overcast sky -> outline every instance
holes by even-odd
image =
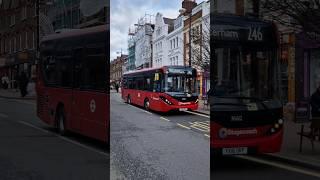
[[[128,29],[136,23],[140,17],[143,17],[146,13],[155,15],[158,12],[162,13],[165,17],[172,18],[176,18],[179,14],[179,9],[181,8],[181,4],[182,0],[111,0],[110,9],[110,38],[111,36],[110,42],[111,60],[115,58],[120,55],[116,52],[120,52],[122,47],[123,53],[127,54],[127,50],[128,46],[127,44],[128,36]]]

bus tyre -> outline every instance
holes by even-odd
[[[131,98],[129,94],[127,98],[127,103],[130,104],[131,104]]]
[[[64,136],[65,134],[66,136],[65,122],[66,124],[65,117],[64,109],[62,107],[60,108],[59,108],[58,112],[57,121],[57,125],[59,134]]]
[[[150,103],[148,99],[145,99],[144,103],[144,107],[148,112],[150,109]]]

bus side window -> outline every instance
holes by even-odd
[[[73,61],[74,65],[73,63],[74,68],[73,77],[74,77],[73,80],[73,87],[75,88],[79,88],[80,84],[79,82],[80,82],[81,71],[82,67],[82,61],[83,49],[81,48],[82,49],[77,49],[73,51],[73,57],[74,57]]]
[[[153,92],[161,92],[161,77],[159,73],[156,73],[155,76],[154,81],[153,85],[154,84]]]
[[[128,88],[127,85],[127,78],[125,77],[123,77],[122,82],[122,87],[123,89],[127,89]]]
[[[130,89],[134,89],[133,79],[132,78],[128,78],[128,88]]]
[[[151,78],[149,77],[144,77],[144,83],[145,85],[144,90],[148,91],[152,91],[151,82]]]

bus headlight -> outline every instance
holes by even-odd
[[[170,105],[172,105],[172,102],[171,102],[166,98],[162,96],[160,96],[161,100],[162,100],[166,103]]]
[[[278,122],[281,126],[284,122],[283,119],[279,119]]]
[[[279,119],[279,120],[275,122],[271,128],[269,129],[268,134],[271,135],[281,130],[284,122],[283,119]]]

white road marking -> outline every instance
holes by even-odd
[[[23,121],[17,121],[20,123],[33,128],[49,134],[51,134],[58,137],[59,138],[63,140],[73,144],[81,147],[94,152],[102,155],[105,156],[109,157],[110,156],[106,153],[95,149],[90,147],[90,146],[85,145],[73,140],[67,138],[57,134],[55,134],[49,131],[45,130],[30,123]]]
[[[177,123],[177,125],[183,128],[191,130],[189,129],[192,129],[179,123]]]
[[[185,111],[185,112],[196,115],[208,118],[210,118],[210,115],[206,115],[204,114],[198,113],[191,111]]]
[[[3,118],[8,118],[9,116],[5,114],[1,113],[0,112],[0,117]]]
[[[160,119],[170,122],[170,120],[166,118],[162,117],[160,117]]]
[[[266,160],[263,160],[261,159],[248,156],[236,156],[239,158],[255,162],[262,164],[263,164],[279,168],[295,172],[303,174],[320,178],[320,173],[318,173],[301,169],[289,166],[282,164],[277,163]]]
[[[136,107],[132,105],[128,104],[130,107],[134,107],[134,108],[146,113],[152,115],[152,113],[143,109]]]
[[[188,122],[192,125],[189,127],[205,132],[210,132],[209,123],[209,121],[203,122],[195,121],[197,122]]]

